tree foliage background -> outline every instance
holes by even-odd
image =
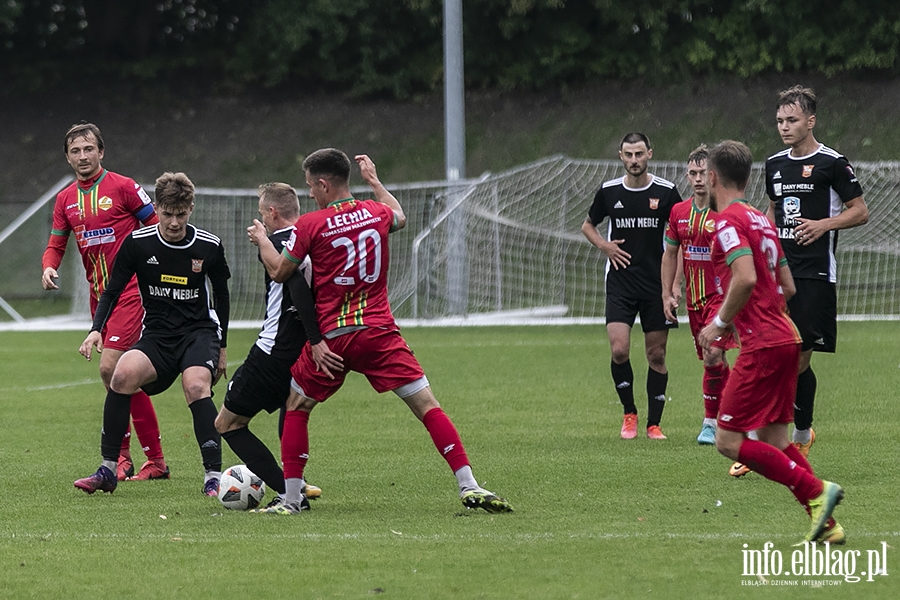
[[[100,76],[139,81],[154,80],[178,73],[195,72],[222,86],[305,86],[361,96],[379,95],[401,98],[434,90],[443,81],[443,0],[56,0],[0,0],[0,73],[9,88],[37,89],[48,84],[77,84],[80,77]],[[465,0],[464,11],[466,84],[470,89],[539,90],[575,86],[594,81],[642,79],[663,82],[698,75],[750,76],[783,72],[811,72],[830,76],[849,71],[895,76],[900,66],[900,4],[894,0],[844,0],[826,5],[804,0],[583,0]]]

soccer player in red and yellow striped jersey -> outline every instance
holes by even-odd
[[[104,144],[100,128],[90,123],[81,123],[70,128],[65,137],[65,156],[76,175],[76,180],[58,194],[55,202],[51,232],[42,259],[42,284],[45,290],[57,289],[58,269],[63,258],[70,235],[74,232],[77,247],[81,255],[90,292],[90,307],[92,316],[110,276],[114,259],[125,238],[140,226],[159,223],[150,198],[134,180],[102,168]],[[100,363],[100,375],[107,388],[119,357],[139,339],[144,315],[136,280],[132,278],[103,332],[103,350]],[[150,399],[143,391],[132,396],[131,411],[135,429],[147,460],[135,479],[169,478],[160,443],[160,431],[155,411]],[[117,476],[120,481],[135,474],[130,453],[130,431],[125,435],[118,463]]]
[[[715,443],[716,421],[719,405],[719,397],[728,379],[729,367],[725,357],[726,349],[738,347],[730,333],[707,350],[702,348],[697,339],[699,332],[717,313],[722,297],[717,288],[711,260],[711,240],[715,230],[714,214],[710,212],[707,188],[707,146],[701,145],[688,156],[686,176],[693,189],[693,196],[672,208],[664,238],[666,243],[661,270],[664,309],[668,319],[674,319],[681,295],[681,279],[685,279],[685,298],[691,332],[698,356],[704,363],[702,390],[704,405],[704,419],[697,442],[709,446]],[[683,277],[679,267],[683,264]]]

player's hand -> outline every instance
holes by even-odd
[[[331,379],[335,378],[332,372],[344,372],[344,367],[343,358],[330,350],[324,339],[317,344],[310,346],[312,359],[317,369]]]
[[[800,224],[794,228],[794,236],[797,243],[802,246],[807,246],[813,243],[828,232],[828,228],[821,221],[802,218],[796,219]]]
[[[59,276],[57,270],[51,267],[47,267],[43,272],[41,282],[44,290],[54,290],[59,288],[55,280],[57,280]]]
[[[663,306],[666,319],[673,322],[677,320],[676,311],[680,303],[680,299],[671,294],[663,297]]]
[[[359,166],[362,178],[367,183],[371,186],[379,183],[379,181],[374,163],[368,155],[362,154],[360,155],[356,155],[354,158]]]
[[[226,348],[220,348],[218,364],[217,363],[216,371],[211,385],[215,385],[221,378],[226,377],[227,379],[227,352]]]
[[[267,232],[265,226],[258,219],[254,219],[253,224],[247,228],[247,232],[249,240],[253,245],[259,246],[261,239],[267,238]]]
[[[700,331],[697,339],[703,349],[709,351],[712,347],[713,343],[720,340],[725,333],[726,329],[716,326],[714,322],[711,322]]]
[[[608,257],[614,269],[625,268],[630,264],[631,255],[627,252],[622,250],[620,246],[626,240],[620,239],[618,240],[610,240],[601,247],[601,251]]]
[[[82,343],[79,349],[79,353],[89,361],[91,360],[94,347],[96,347],[98,353],[102,353],[103,348],[102,341],[102,336],[100,332],[96,331],[91,331]]]

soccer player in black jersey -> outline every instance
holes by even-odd
[[[270,413],[283,408],[290,392],[291,368],[308,338],[315,345],[323,340],[317,323],[313,296],[309,285],[310,267],[307,260],[285,284],[276,282],[265,272],[265,314],[262,328],[246,359],[231,378],[222,407],[216,420],[216,428],[238,457],[271,488],[279,494],[269,505],[282,503],[285,486],[283,470],[269,449],[248,427],[250,420],[263,409]],[[284,247],[300,214],[299,200],[295,189],[284,183],[269,183],[260,186],[258,210],[269,239],[279,251]],[[332,367],[344,370],[339,356],[329,351],[324,354]],[[322,493],[318,487],[307,484],[303,495],[308,498],[316,498]],[[251,243],[258,246],[259,240],[254,237],[257,229],[251,226],[247,231]]]
[[[74,481],[74,485],[88,493],[97,491],[114,492],[117,483],[115,471],[120,443],[128,424],[130,396],[140,389],[151,395],[163,392],[181,375],[184,395],[192,414],[195,435],[200,449],[205,472],[203,494],[217,496],[222,459],[220,436],[214,424],[217,412],[212,400],[212,386],[225,374],[229,302],[228,280],[231,274],[219,238],[188,223],[194,204],[194,186],[185,174],[166,172],[156,180],[154,204],[160,223],[133,232],[125,239],[117,255],[110,280],[101,297],[90,332],[80,347],[80,353],[89,359],[94,347],[102,350],[100,333],[126,284],[135,274],[145,312],[141,337],[119,360],[112,376],[104,408],[101,441],[102,464],[92,476]]]
[[[630,358],[630,335],[636,316],[640,314],[648,365],[647,388],[648,400],[647,434],[649,439],[666,439],[659,426],[664,407],[668,375],[665,360],[668,330],[678,325],[665,317],[662,300],[661,263],[663,252],[663,237],[670,210],[681,198],[673,183],[648,173],[647,168],[652,151],[648,137],[641,133],[629,133],[621,140],[619,154],[626,171],[624,176],[604,183],[596,193],[588,215],[582,226],[582,232],[608,259],[606,267],[606,326],[612,353],[611,370],[614,383],[624,410],[621,438],[632,439],[637,436],[637,411],[634,401],[633,384],[634,378]],[[605,218],[609,220],[606,237],[601,235],[597,228]]]
[[[817,99],[812,89],[795,86],[781,92],[778,96],[776,118],[779,134],[788,148],[768,158],[765,167],[766,190],[770,200],[768,215],[774,222],[797,288],[796,294],[788,303],[790,314],[801,334],[802,344],[792,440],[805,457],[816,437],[811,428],[817,381],[810,364],[813,351],[834,352],[836,344],[836,251],[838,231],[865,224],[869,217],[861,186],[852,167],[845,157],[817,141],[813,133],[816,122]]]

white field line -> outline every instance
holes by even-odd
[[[566,533],[542,532],[514,534],[481,533],[473,534],[405,534],[401,532],[389,531],[381,533],[334,533],[330,534],[312,533],[299,530],[295,532],[264,533],[257,531],[252,532],[254,539],[318,541],[351,541],[382,540],[395,538],[421,542],[467,542],[475,538],[497,543],[524,542],[540,542],[557,543],[567,540],[685,540],[694,541],[739,540],[760,541],[787,540],[793,542],[799,540],[800,534],[770,533],[687,534],[662,532],[648,533]],[[73,532],[34,532],[0,531],[0,541],[44,539],[107,540],[162,540],[185,541],[245,540],[248,530],[232,531],[228,528],[196,533],[184,533],[176,531],[163,533],[154,533],[131,531],[101,534]],[[872,539],[884,541],[888,538],[900,538],[900,531],[872,532],[861,532],[853,531],[853,539]],[[255,515],[250,520],[261,518]]]

